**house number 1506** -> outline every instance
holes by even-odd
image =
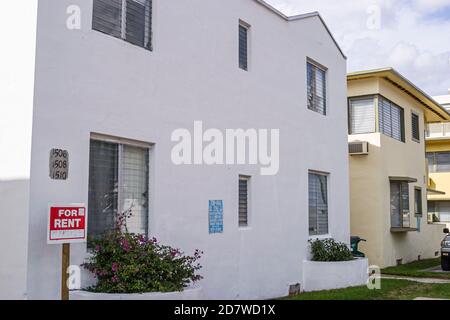
[[[68,176],[69,166],[69,155],[67,150],[57,149],[52,149],[50,152],[50,178],[56,180],[67,180]]]

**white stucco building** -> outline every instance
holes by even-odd
[[[31,299],[60,299],[61,246],[46,244],[46,227],[49,203],[84,203],[88,205],[90,234],[97,234],[110,227],[116,213],[135,202],[135,217],[130,223],[134,231],[147,233],[190,254],[197,248],[204,251],[201,285],[205,299],[270,298],[288,295],[289,286],[303,282],[303,262],[309,258],[308,241],[311,237],[330,237],[348,243],[350,238],[346,90],[346,59],[317,12],[288,18],[262,1],[249,0],[131,1],[126,6],[119,0],[39,0],[29,215],[27,296]],[[260,165],[175,165],[171,159],[172,148],[177,144],[171,140],[172,133],[179,128],[193,129],[195,121],[202,121],[204,128],[231,129],[279,129],[279,169],[276,175],[260,175]],[[54,180],[49,177],[49,153],[53,147],[69,151],[69,172],[67,180]],[[210,200],[223,200],[223,232],[210,234],[208,204]],[[71,264],[82,264],[87,257],[86,244],[72,244]],[[239,209],[239,196],[244,196],[245,205]],[[82,283],[86,285],[92,279],[85,275]],[[82,20],[77,28],[78,12]]]

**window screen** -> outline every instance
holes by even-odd
[[[328,200],[327,179],[327,175],[315,173],[310,172],[308,181],[309,197],[309,236],[318,235],[324,235],[328,234]]]
[[[132,215],[127,220],[126,225],[129,233],[148,234],[148,176],[149,172],[148,165],[148,149],[115,143],[91,140],[90,149],[89,182],[89,216],[88,235],[94,238],[116,227],[116,219],[118,214],[128,211]]]
[[[244,70],[248,70],[248,27],[245,26],[240,24],[239,27],[239,67]]]
[[[386,99],[380,96],[379,99],[379,128],[380,132],[386,135],[399,141],[404,141],[404,113],[403,109]]]
[[[307,64],[307,87],[308,109],[309,109],[324,115],[326,115],[326,71],[313,64],[309,62]]]
[[[412,138],[417,141],[420,141],[420,133],[419,116],[416,114],[412,113],[412,119],[411,117],[412,125]]]
[[[349,100],[349,126],[350,124],[349,133],[352,134],[357,134],[372,133],[376,131],[376,117],[374,97],[367,98],[354,98]]]
[[[239,225],[240,227],[244,227],[248,226],[248,211],[249,205],[248,207],[249,195],[249,177],[244,176],[240,176],[239,179]]]
[[[152,0],[94,0],[93,11],[93,29],[108,34],[117,38],[121,38],[135,45],[151,50],[152,46]]]

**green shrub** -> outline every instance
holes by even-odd
[[[98,281],[93,287],[88,288],[89,291],[107,293],[133,293],[181,291],[191,283],[201,280],[202,276],[195,273],[202,268],[198,262],[203,252],[196,250],[193,256],[185,256],[180,250],[159,244],[155,238],[149,239],[143,235],[128,234],[127,228],[123,226],[126,216],[120,218],[116,229],[96,239],[90,241],[90,245],[93,249],[93,256],[82,266],[93,273]]]
[[[312,260],[320,262],[330,262],[349,261],[354,259],[350,250],[345,243],[338,242],[333,239],[329,239],[321,240],[318,239],[314,240],[310,240],[311,248],[311,252],[313,256]]]

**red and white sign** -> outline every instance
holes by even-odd
[[[86,242],[87,238],[87,212],[85,204],[76,205],[58,206],[49,205],[49,217],[48,222],[47,243],[49,244],[74,243],[79,243]]]

